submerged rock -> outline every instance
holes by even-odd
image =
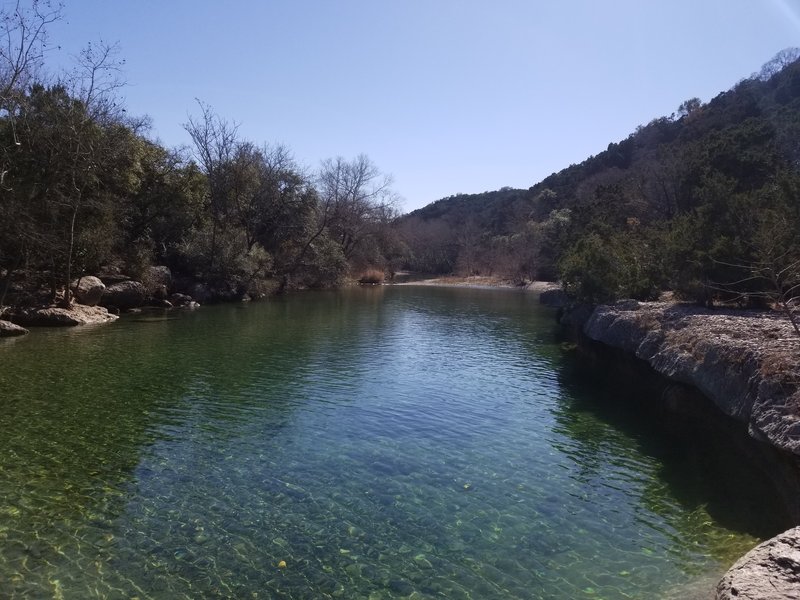
[[[717,585],[716,594],[717,600],[790,600],[800,598],[800,527],[795,527],[759,545],[736,562]]]

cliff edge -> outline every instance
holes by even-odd
[[[583,332],[588,338],[634,355],[648,363],[655,370],[669,379],[693,386],[709,398],[723,413],[745,423],[751,436],[795,456],[800,456],[800,340],[787,320],[778,313],[717,309],[711,310],[691,305],[668,303],[642,303],[629,300],[595,308],[583,326]]]
[[[657,372],[671,380],[690,385],[702,392],[725,414],[745,424],[750,436],[771,446],[776,455],[773,459],[793,474],[787,480],[794,480],[783,493],[794,499],[794,516],[799,516],[796,488],[800,462],[800,341],[787,319],[778,313],[719,309],[711,310],[692,305],[627,300],[594,308],[590,314],[586,306],[572,314],[570,324],[581,325],[582,331],[589,339],[643,359]],[[716,591],[716,599],[779,600],[800,597],[800,526],[762,543],[738,561],[720,581]]]

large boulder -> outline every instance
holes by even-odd
[[[52,307],[37,307],[18,310],[12,316],[12,320],[17,324],[27,326],[69,326],[91,324],[106,323],[115,321],[118,317],[109,313],[105,308],[97,306],[90,307],[74,303],[70,308]]]
[[[114,265],[104,265],[97,274],[97,275],[106,286],[110,286],[121,281],[127,281],[131,279],[129,276],[123,274],[122,269]]]
[[[800,527],[795,527],[761,544],[739,559],[724,576],[717,586],[716,593],[717,600],[792,600],[800,598]]]
[[[130,280],[116,283],[107,287],[102,297],[101,304],[105,306],[113,306],[123,310],[140,307],[146,304],[148,296],[148,292],[144,285],[140,282]]]
[[[97,305],[100,301],[106,288],[105,284],[97,277],[93,276],[84,276],[72,282],[71,287],[72,293],[76,302],[84,305],[91,306]]]
[[[0,337],[11,337],[23,335],[27,334],[28,330],[9,321],[4,320],[0,320]]]

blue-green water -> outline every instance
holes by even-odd
[[[37,330],[25,338],[0,342],[0,598],[330,598],[613,598],[706,597],[714,580],[740,554],[780,526],[769,490],[714,448],[681,441],[615,398],[637,394],[628,381],[596,381],[564,350],[549,309],[539,307],[533,295],[517,291],[397,287],[303,294],[264,303],[127,317],[113,325],[65,330]]]

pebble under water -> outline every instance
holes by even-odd
[[[183,598],[534,599],[707,598],[716,578],[741,554],[782,527],[771,491],[730,449],[681,438],[615,398],[639,394],[631,381],[594,381],[564,348],[550,310],[539,306],[534,294],[516,291],[413,287],[383,287],[303,294],[249,305],[205,307],[193,312],[158,312],[126,317],[111,325],[63,330],[36,330],[22,339],[0,341],[0,598]]]

